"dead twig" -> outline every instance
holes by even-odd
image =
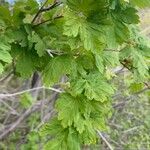
[[[48,87],[40,86],[42,87],[38,87],[30,89],[25,90],[18,92],[10,94],[0,94],[0,98],[12,97],[24,94],[25,93],[34,91],[44,89],[50,90],[58,93],[62,93],[63,91],[60,90],[55,88]]]
[[[101,138],[106,144],[110,150],[114,150],[112,146],[111,145],[103,135],[100,131],[97,131],[98,134]]]

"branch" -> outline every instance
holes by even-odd
[[[0,98],[12,97],[20,95],[25,93],[34,91],[43,89],[47,89],[58,93],[62,93],[64,91],[61,91],[61,90],[49,87],[49,88],[42,86],[40,87],[38,87],[30,89],[25,90],[18,92],[10,94],[0,94]]]
[[[41,101],[39,101],[33,105],[33,106],[29,108],[22,114],[20,116],[13,124],[9,125],[10,126],[0,131],[1,135],[0,133],[0,140],[4,139],[6,137],[11,133],[16,130],[17,127],[25,120],[34,112],[39,110],[41,107],[41,103],[43,102],[43,98]],[[57,98],[57,96],[55,95],[59,94],[55,91],[56,92],[52,93],[52,95],[50,99],[51,100],[46,101],[48,100],[44,100],[44,104],[48,106],[49,105],[49,101],[52,103],[51,106]]]
[[[117,108],[121,106],[124,106],[126,102],[127,103],[131,98],[132,100],[132,97],[136,96],[143,93],[144,92],[145,92],[150,89],[147,87],[141,90],[126,98],[125,99],[125,100],[117,104],[113,105],[113,108]]]
[[[51,21],[64,17],[62,15],[58,15],[60,16],[57,16],[52,19],[51,18],[42,22],[39,23],[34,25],[34,27],[36,27],[43,24],[48,22]]]
[[[115,150],[113,148],[107,140],[100,131],[97,131],[98,134],[101,138],[106,144],[110,150]]]
[[[0,79],[0,82],[2,82],[8,79],[14,72],[12,69],[7,75]]]
[[[61,3],[62,5],[62,2],[58,2],[56,1],[51,5],[45,8],[44,7],[48,1],[48,0],[45,1],[45,2],[41,7],[33,19],[31,23],[33,24],[40,14],[44,12],[48,11],[60,5]]]
[[[33,25],[34,22],[37,18],[46,4],[48,1],[49,0],[46,0],[38,11],[37,13],[31,22]]]
[[[15,130],[20,123],[32,113],[36,111],[38,108],[39,107],[33,107],[29,108],[29,109],[25,111],[25,113],[21,115],[22,116],[18,118],[16,122],[12,124],[9,128],[4,130],[2,133],[1,135],[0,133],[0,140],[1,140],[7,136],[9,134]]]
[[[62,4],[62,2],[57,2],[56,0],[56,2],[48,7],[42,9],[41,12],[41,13],[44,12],[48,11]]]

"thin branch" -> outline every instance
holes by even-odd
[[[31,23],[33,24],[40,14],[44,12],[48,11],[60,5],[61,3],[62,5],[62,2],[58,2],[56,1],[51,5],[45,8],[44,7],[48,1],[48,0],[45,1],[45,2],[41,7],[33,19]]]
[[[123,106],[130,100],[134,97],[138,95],[143,93],[144,92],[148,91],[150,89],[147,87],[139,91],[128,97],[124,99],[125,100],[117,104],[113,105],[113,108],[117,108],[121,106]]]
[[[38,11],[37,13],[31,22],[33,25],[34,22],[37,18],[46,4],[48,1],[49,0],[46,0]]]
[[[61,90],[49,87],[40,86],[42,87],[38,87],[30,89],[25,90],[18,92],[10,94],[0,94],[0,98],[12,97],[24,94],[25,93],[34,91],[43,89],[47,89],[58,93],[62,93],[64,91],[61,91]]]
[[[0,79],[0,82],[2,82],[8,79],[14,72],[12,69],[7,75]]]
[[[4,130],[2,133],[1,135],[0,133],[0,140],[2,140],[4,138],[9,134],[14,131],[19,124],[32,113],[36,111],[38,108],[39,107],[33,107],[29,108],[29,109],[25,111],[25,113],[21,115],[22,116],[18,118],[16,122],[12,124],[9,128]]]
[[[106,144],[110,150],[114,150],[112,146],[111,145],[103,135],[100,131],[97,131],[98,134],[101,138]]]
[[[50,10],[62,4],[62,2],[57,2],[56,0],[56,2],[48,7],[42,9],[41,12],[45,12]]]
[[[34,25],[34,27],[36,27],[45,23],[50,22],[51,22],[58,19],[63,18],[63,17],[64,16],[61,15],[57,16],[52,19],[51,18],[42,22],[39,23]]]
[[[140,128],[142,125],[138,125],[138,126],[133,127],[124,131],[123,130],[123,134],[128,134],[126,133],[132,132]]]
[[[149,34],[150,28],[150,26],[146,28],[139,33],[141,34]]]
[[[20,116],[19,115],[19,113],[9,105],[4,101],[2,100],[0,100],[0,102],[4,104],[6,107],[12,111],[12,114]]]

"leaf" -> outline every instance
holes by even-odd
[[[79,107],[80,107],[79,104],[78,99],[75,98],[68,94],[62,94],[60,98],[58,100],[56,104],[56,106],[58,113],[58,119],[61,120],[62,125],[65,129],[67,126],[71,126],[74,122],[76,119],[77,121],[80,116]],[[71,112],[73,113],[70,113]]]
[[[95,59],[97,68],[98,68],[99,72],[103,74],[104,70],[103,58],[99,55],[95,55]]]
[[[102,10],[107,7],[108,3],[107,0],[81,0],[83,1],[79,0],[67,0],[67,4],[69,7],[70,8],[75,11],[80,13],[86,16],[91,16],[89,15],[94,13],[92,12],[97,12],[99,9],[99,11]]]
[[[95,74],[91,74],[87,76],[87,79],[85,87],[85,97],[86,95],[88,99],[93,100],[99,101],[102,102],[106,101],[109,95],[113,94],[113,90],[111,86],[102,78],[101,79],[100,74],[96,73]]]
[[[7,63],[11,63],[12,59],[12,58],[8,51],[10,50],[10,46],[8,46],[2,43],[0,43],[0,60],[2,60],[2,61]]]
[[[109,26],[108,26],[104,28],[105,34],[106,38],[105,36],[107,43],[107,48],[110,49],[117,49],[119,45],[119,42],[118,44],[115,32],[115,29],[113,25]]]
[[[86,124],[87,124],[84,132],[82,132],[84,133],[80,135],[80,139],[81,138],[83,143],[86,145],[87,144],[95,144],[96,142],[97,136],[95,130],[94,130],[92,125],[91,122],[87,121]]]
[[[77,131],[72,129],[73,128],[69,128],[69,132],[67,140],[68,149],[71,150],[81,150],[80,145],[80,143]]]
[[[76,37],[79,33],[79,31],[83,23],[82,19],[75,15],[71,12],[69,12],[67,11],[65,15],[66,15],[66,17],[64,29],[64,34],[68,36],[71,36]]]
[[[0,74],[2,74],[4,70],[4,66],[0,63]]]
[[[23,20],[24,23],[27,24],[31,24],[32,20],[33,20],[33,16],[29,14],[27,14],[25,18]]]
[[[40,130],[40,132],[39,130],[40,136],[44,137],[45,136],[49,135],[53,136],[57,136],[58,135],[59,136],[64,130],[64,129],[61,124],[61,123],[57,118],[53,118],[52,120],[51,118],[51,121],[44,124]]]
[[[103,31],[101,31],[99,26],[92,24],[86,23],[88,24],[83,25],[81,28],[80,33],[81,41],[83,42],[84,46],[85,49],[88,50],[93,51],[91,52],[95,54],[100,52],[105,48],[106,44],[105,41],[105,37],[103,35]]]
[[[129,39],[129,31],[127,26],[121,22],[117,22],[119,21],[115,22],[114,26],[114,30],[116,38],[116,41],[121,44]]]
[[[131,46],[130,46],[125,48],[120,52],[120,56],[121,60],[126,58],[129,59],[130,59],[131,63],[131,65],[133,65],[131,69],[133,69],[132,71],[134,72],[134,76],[137,80],[141,80],[146,79],[144,78],[148,76],[148,67],[145,61],[145,59],[142,54],[138,48],[137,49]]]
[[[66,150],[64,149],[63,148],[61,145],[61,141],[60,143],[59,139],[53,139],[49,141],[44,145],[44,150],[62,150]]]
[[[20,100],[20,104],[24,107],[22,108],[28,108],[32,105],[34,101],[31,95],[27,93],[23,95],[22,95]]]
[[[70,57],[66,55],[62,56],[58,56],[54,58],[51,59],[49,63],[46,67],[43,72],[43,79],[45,84],[47,85],[51,85],[57,82],[59,82],[60,77],[64,76],[62,75],[70,74],[72,69],[72,67],[74,64],[73,59]]]
[[[124,11],[123,9],[119,15],[119,18],[124,22],[128,24],[137,24],[141,21],[139,21],[139,16],[137,15],[138,11],[134,8],[128,7],[130,8],[126,8]]]
[[[111,86],[102,78],[100,73],[93,73],[95,74],[90,74],[84,79],[79,79],[71,84],[72,86],[72,93],[75,97],[76,96],[80,94],[84,91],[84,94],[88,99],[93,100],[99,101],[102,102],[106,101],[108,96],[112,94],[113,94],[113,90]]]
[[[129,90],[133,93],[135,93],[143,89],[144,87],[143,83],[132,83],[129,88],[131,89]]]
[[[28,39],[32,41],[30,42],[36,43],[35,46],[35,50],[36,50],[38,55],[40,56],[38,57],[41,57],[45,54],[46,50],[46,46],[45,42],[41,39],[39,35],[35,33],[33,33],[32,37]]]
[[[93,53],[97,53],[103,50],[105,46],[105,39],[103,35],[103,31],[101,31],[100,26],[99,26],[95,24],[89,23],[85,21],[84,22],[84,17],[81,16],[81,17],[71,12],[69,14],[69,11],[66,15],[66,19],[64,29],[64,34],[68,36],[78,37],[77,36],[79,35],[85,49],[88,50],[92,51]]]
[[[139,0],[130,0],[132,4],[133,4],[139,7],[139,8],[150,7],[150,1],[148,0],[141,0],[143,1]]]
[[[9,22],[11,21],[11,14],[8,7],[2,6],[1,4],[0,9],[0,18],[4,19],[4,21]]]
[[[21,77],[25,78],[30,77],[35,70],[34,64],[33,63],[33,59],[30,55],[26,53],[22,53],[19,57],[17,61],[16,68],[16,70],[19,74],[20,72]]]
[[[107,52],[107,50],[103,52],[103,57],[102,55],[104,63],[106,66],[114,67],[120,64],[119,59],[119,51],[115,50],[117,51],[113,51],[113,49],[111,52],[111,48],[109,51],[109,48]]]

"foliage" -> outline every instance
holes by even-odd
[[[16,75],[26,79],[30,77],[36,71],[41,72],[44,84],[48,87],[60,82],[61,76],[67,76],[68,80],[64,89],[64,93],[60,94],[55,105],[57,116],[47,124],[44,124],[39,133],[41,137],[47,143],[43,146],[45,150],[80,150],[83,145],[96,144],[98,141],[97,130],[103,131],[107,129],[106,121],[110,118],[112,109],[111,104],[111,98],[117,85],[111,84],[111,80],[113,76],[110,68],[122,65],[126,68],[131,71],[133,80],[132,84],[137,82],[142,83],[148,79],[149,75],[149,68],[148,63],[150,46],[140,34],[136,26],[139,22],[139,18],[137,12],[137,7],[146,7],[150,6],[149,0],[81,0],[63,0],[59,2],[51,0],[46,2],[41,6],[34,0],[20,0],[15,2],[13,6],[5,5],[0,7],[0,72],[3,72],[8,65],[13,63]],[[32,149],[36,149],[36,141],[40,140],[36,133],[29,135],[29,140],[32,146]],[[30,95],[24,95],[22,105],[25,107],[29,107],[32,100]],[[44,139],[49,136],[49,141]],[[26,98],[28,102],[24,102]]]

